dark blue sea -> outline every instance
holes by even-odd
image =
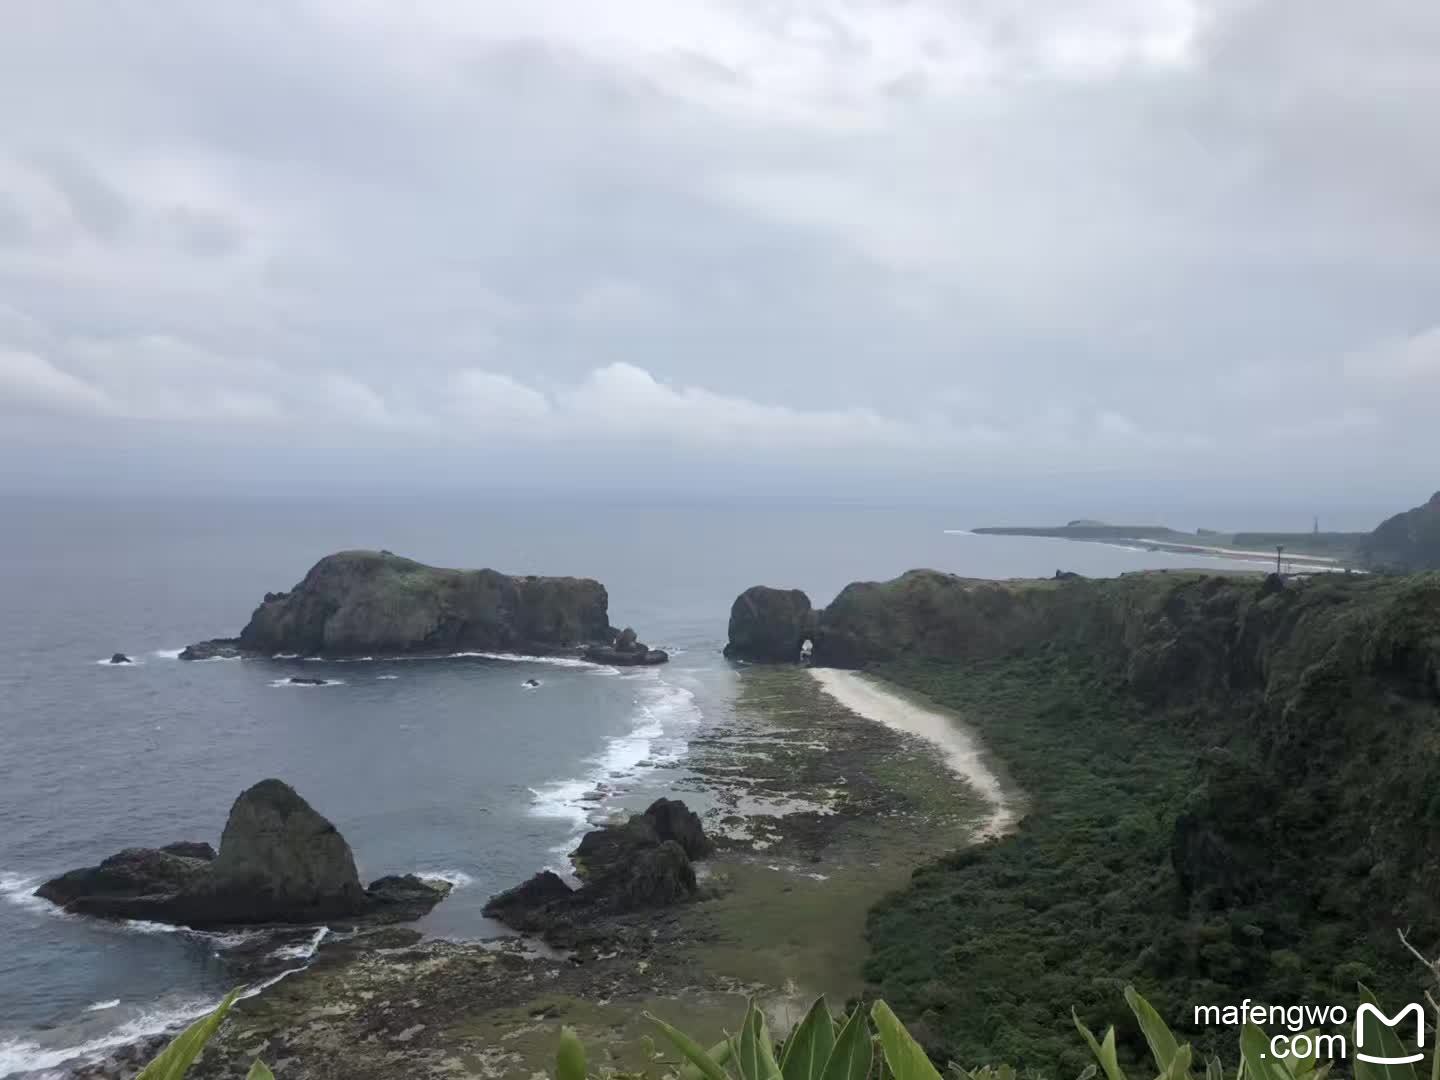
[[[419,927],[430,934],[466,939],[499,933],[480,913],[486,897],[548,865],[558,868],[586,823],[663,794],[683,769],[687,739],[727,715],[739,674],[720,658],[731,601],[752,583],[803,587],[819,605],[850,580],[885,578],[920,565],[981,577],[1050,575],[1058,568],[1105,576],[1134,568],[1198,564],[1196,559],[1094,545],[947,533],[988,520],[981,508],[871,503],[436,496],[421,499],[0,498],[0,1069],[0,1077],[49,1075],[70,1060],[163,1028],[212,1005],[231,983],[224,955],[239,939],[62,915],[31,893],[47,876],[94,862],[124,847],[187,839],[217,842],[230,804],[242,789],[269,775],[285,779],[339,827],[354,849],[364,879],[407,872],[445,876],[458,887]],[[609,589],[612,622],[673,653],[663,669],[625,671],[577,663],[477,656],[343,663],[176,660],[187,642],[238,631],[265,592],[289,588],[326,552],[382,547],[432,564],[598,577]],[[282,683],[292,673],[321,674],[334,685],[301,688]],[[100,663],[118,650],[136,659],[131,667]]]

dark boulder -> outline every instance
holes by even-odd
[[[693,896],[697,889],[696,875],[691,861],[681,846],[673,840],[667,840],[657,846],[640,850],[632,862],[617,875],[614,884],[617,906],[623,910],[635,910],[678,903]]]
[[[367,890],[361,887],[350,847],[333,824],[282,781],[271,779],[255,785],[239,796],[230,810],[218,854],[207,844],[186,840],[161,849],[127,849],[96,866],[70,872],[43,885],[37,894],[76,913],[152,920],[199,927],[264,923],[313,923],[339,919],[378,923],[418,917],[448,895],[449,886],[409,876],[380,878]]]
[[[424,879],[412,874],[385,876],[371,883],[366,890],[367,901],[372,910],[385,912],[386,921],[404,921],[421,917],[449,895],[453,887],[449,882],[432,879]]]
[[[543,923],[543,913],[555,905],[570,899],[574,891],[557,875],[550,871],[542,871],[523,883],[492,897],[482,911],[485,916],[496,919],[516,929],[526,930],[539,928]]]
[[[657,800],[648,807],[643,816],[651,825],[660,841],[676,841],[690,859],[700,859],[713,852],[713,844],[705,834],[699,816],[682,801],[662,798]]]
[[[37,891],[38,896],[73,911],[97,914],[126,914],[126,903],[135,902],[148,910],[156,906],[156,902],[172,896],[201,882],[209,872],[209,861],[155,849],[129,848],[109,857],[96,866],[71,871],[44,883]]]
[[[193,897],[197,911],[209,922],[309,922],[358,914],[367,907],[350,847],[333,824],[284,782],[268,778],[242,793],[232,805],[208,887]]]
[[[321,686],[328,684],[328,680],[321,678],[292,676],[287,679],[287,682],[292,685]]]
[[[606,918],[684,901],[696,895],[698,887],[691,859],[708,853],[712,847],[697,816],[680,801],[660,799],[642,815],[586,833],[573,855],[583,885],[574,890],[552,872],[541,873],[519,886],[491,898],[484,913],[518,930],[542,932],[553,944],[572,944],[581,940]]]
[[[792,662],[797,660],[803,640],[816,636],[817,617],[807,595],[799,589],[783,590],[755,585],[735,599],[730,613],[727,644],[724,653],[727,657],[762,662]]]
[[[118,653],[113,654],[108,663],[114,665],[121,665],[133,663],[132,659],[125,654],[116,652]]]
[[[596,878],[629,861],[637,850],[658,845],[661,841],[652,821],[638,814],[622,824],[612,824],[585,834],[571,856],[577,872],[582,879]]]

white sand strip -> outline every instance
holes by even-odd
[[[957,776],[978,791],[991,805],[991,814],[976,831],[977,840],[1000,835],[1011,829],[1019,819],[1019,809],[1014,800],[984,760],[978,740],[953,718],[923,707],[888,690],[882,685],[853,671],[811,667],[810,672],[825,692],[851,711],[865,718],[919,737],[933,744],[942,751],[946,763]]]

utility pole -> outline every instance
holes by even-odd
[[[1278,575],[1282,574],[1282,557],[1284,549],[1284,545],[1277,545],[1276,548],[1277,553],[1276,568],[1276,574]]]

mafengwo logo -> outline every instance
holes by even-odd
[[[1218,1025],[1266,1029],[1267,1051],[1262,1058],[1325,1061],[1345,1061],[1353,1056],[1354,1060],[1379,1065],[1410,1065],[1423,1061],[1427,1038],[1424,1007],[1412,1001],[1390,1017],[1372,1002],[1362,1002],[1356,1009],[1352,1028],[1349,1011],[1345,1005],[1268,1005],[1246,999],[1237,1006],[1194,1006],[1195,1026]],[[1413,1038],[1406,1038],[1410,1023],[1413,1019]],[[1349,1034],[1353,1030],[1353,1047]]]
[[[1360,1005],[1356,1012],[1355,1027],[1355,1056],[1357,1060],[1378,1064],[1412,1064],[1422,1061],[1425,1042],[1424,1012],[1420,1004],[1412,1002],[1397,1013],[1394,1018],[1388,1017],[1376,1006],[1367,1002]],[[1416,1053],[1389,1056],[1365,1052],[1365,1020],[1367,1016],[1372,1016],[1387,1028],[1400,1028],[1403,1036],[1402,1021],[1412,1013],[1414,1017]],[[1377,1040],[1372,1038],[1372,1050],[1382,1051],[1383,1047],[1373,1045]]]

